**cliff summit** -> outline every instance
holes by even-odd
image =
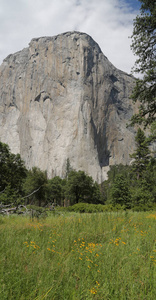
[[[47,171],[49,177],[60,176],[65,177],[67,158],[75,170],[83,170],[93,177],[99,183],[105,179],[107,171],[110,165],[122,163],[127,165],[130,161],[129,154],[134,151],[134,130],[126,126],[134,111],[134,107],[130,97],[135,81],[133,77],[115,68],[104,55],[96,42],[88,34],[77,32],[69,32],[53,37],[44,37],[32,39],[28,47],[14,54],[10,55],[5,59],[0,67],[0,140],[8,144],[12,153],[19,153],[29,169],[35,166]]]

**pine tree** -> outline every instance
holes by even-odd
[[[146,169],[149,162],[150,157],[149,142],[144,133],[142,129],[139,128],[137,132],[137,134],[135,138],[136,145],[136,149],[135,152],[129,156],[135,160],[132,163],[133,169],[132,167],[132,172],[137,175],[136,176],[138,181],[143,175],[143,173]]]
[[[134,53],[138,57],[135,64],[134,68],[134,72],[138,73],[143,74],[143,79],[138,79],[132,95],[134,102],[138,100],[140,101],[139,113],[133,115],[131,121],[131,125],[136,123],[145,125],[145,128],[148,124],[152,124],[155,119],[156,121],[156,4],[155,0],[139,0],[142,4],[140,10],[141,14],[137,16],[134,21],[133,28],[132,43],[131,47]]]
[[[128,183],[126,179],[123,175],[117,174],[119,175],[116,175],[114,182],[111,187],[111,201],[113,205],[119,204],[121,205],[125,205],[128,209],[130,206],[130,197],[131,199],[129,187]]]

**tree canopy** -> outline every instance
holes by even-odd
[[[137,57],[133,70],[134,72],[142,74],[143,78],[136,81],[136,85],[133,92],[132,97],[135,102],[139,99],[140,103],[139,112],[132,117],[131,122],[132,125],[136,123],[140,124],[144,124],[145,127],[153,123],[156,119],[156,4],[155,0],[138,0],[141,2],[140,15],[138,15],[134,21],[133,26],[132,42],[131,47],[134,53]]]
[[[130,166],[119,165],[111,166],[108,175],[108,179],[99,186],[97,182],[94,182],[93,178],[82,171],[72,170],[68,167],[67,177],[63,179],[58,176],[51,179],[47,178],[46,170],[45,172],[34,166],[31,170],[26,170],[24,163],[21,159],[19,154],[16,155],[11,153],[7,144],[0,143],[0,203],[5,204],[12,204],[17,205],[25,202],[25,204],[36,204],[40,206],[45,206],[51,203],[59,204],[59,206],[78,203],[78,205],[85,203],[96,204],[107,204],[116,207],[122,206],[123,208],[140,209],[147,209],[156,203],[156,160],[151,154],[149,150],[149,145],[155,135],[156,126],[153,126],[151,136],[147,138],[142,130],[139,128],[137,132],[135,140],[136,144],[136,149],[132,155],[133,161]]]
[[[39,169],[40,168],[34,167],[31,169],[33,170],[29,170],[26,178],[23,185],[23,189],[25,193],[26,197],[25,198],[29,197],[32,203],[37,201],[40,207],[43,201],[45,205],[46,198],[45,195],[46,192],[47,176],[46,172]]]
[[[21,158],[19,154],[14,155],[16,154],[11,153],[8,145],[1,142],[0,143],[0,201],[7,203],[14,201],[14,199],[18,198],[22,193],[22,186],[23,182],[26,177],[27,171]]]
[[[132,166],[133,173],[136,174],[137,179],[139,179],[142,177],[143,173],[146,169],[148,164],[151,157],[150,154],[149,145],[149,141],[146,137],[142,129],[139,128],[136,135],[135,139],[136,145],[136,149],[133,154],[130,155],[130,157],[134,159]]]
[[[48,182],[46,188],[46,194],[47,202],[57,203],[55,204],[59,205],[62,205],[65,197],[64,195],[65,191],[66,180],[59,177],[60,176],[56,176],[53,178],[48,180]]]
[[[116,204],[125,205],[125,207],[129,208],[130,204],[130,199],[131,195],[130,194],[130,190],[127,179],[121,174],[117,174],[111,188],[111,202],[116,205]]]
[[[1,142],[0,143],[0,191],[4,190],[6,187],[6,186],[10,185],[12,189],[13,188],[19,190],[21,189],[22,181],[26,176],[26,169],[22,160],[19,154],[14,155],[16,154],[11,153],[8,145]]]
[[[96,182],[95,184],[91,176],[89,176],[83,171],[78,171],[72,170],[68,175],[68,179],[66,185],[66,196],[71,202],[73,204],[80,202],[95,203],[100,202],[100,192],[99,187]]]

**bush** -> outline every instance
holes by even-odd
[[[154,200],[152,193],[147,189],[146,184],[145,187],[142,183],[142,186],[136,186],[136,187],[132,189],[131,193],[132,197],[131,200],[132,198],[132,207],[148,207],[153,205],[151,204],[155,201]]]
[[[27,209],[31,211],[30,212],[32,219],[35,218],[43,218],[47,217],[47,209],[43,208],[44,207],[40,207],[33,205],[27,205]]]
[[[72,206],[69,206],[68,209],[70,211],[82,213],[86,212],[86,207],[89,205],[86,203],[78,203]]]
[[[14,204],[12,205],[16,206],[22,202],[21,197],[19,193],[13,189],[12,190],[9,184],[5,189],[5,191],[4,192],[0,194],[0,203],[5,204],[3,205]]]
[[[138,212],[145,211],[156,210],[156,205],[151,203],[147,204],[143,204],[135,205],[132,209],[132,210],[137,212],[138,210]]]
[[[66,211],[82,213],[95,213],[102,212],[119,211],[119,210],[121,211],[125,210],[125,206],[124,205],[122,206],[119,204],[118,204],[115,206],[114,206],[111,204],[107,205],[97,204],[79,203],[72,206],[68,206],[70,207],[66,208]]]

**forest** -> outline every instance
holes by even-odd
[[[153,125],[151,135],[146,137],[144,132],[139,126],[135,139],[136,145],[136,149],[134,153],[130,155],[132,160],[130,165],[117,165],[111,166],[108,175],[108,179],[100,185],[93,181],[92,177],[88,175],[83,171],[77,171],[72,168],[68,158],[66,165],[66,175],[64,179],[57,176],[49,180],[46,173],[35,166],[31,170],[27,170],[19,154],[16,155],[11,153],[8,145],[4,144],[0,142],[0,203],[3,205],[12,205],[18,207],[18,205],[33,205],[41,207],[66,207],[78,204],[75,209],[86,210],[82,203],[95,204],[99,204],[101,209],[104,209],[100,206],[104,205],[111,210],[116,208],[121,209],[146,210],[156,207],[156,166],[155,151],[150,150],[152,142],[155,138],[155,133],[156,129]]]

